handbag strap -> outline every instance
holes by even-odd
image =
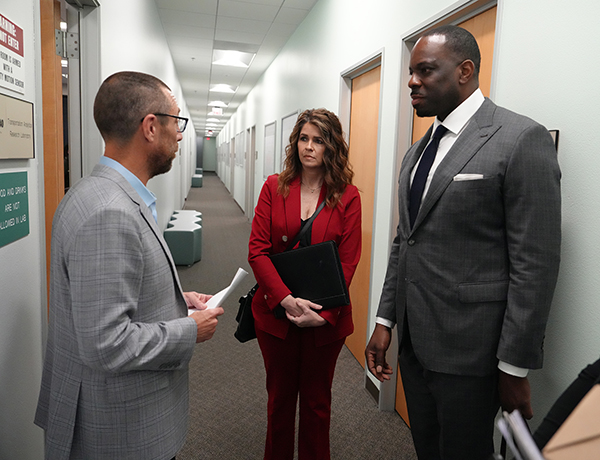
[[[320,212],[324,207],[326,203],[326,200],[322,201],[313,214],[291,243],[286,249],[286,251],[291,250],[295,246],[311,227],[314,220]]]
[[[299,232],[294,239],[283,252],[291,250],[299,242],[302,237],[311,227],[314,220],[322,209],[323,209],[326,203],[326,200],[322,201],[313,214]],[[285,314],[285,310],[280,304],[274,308],[273,312],[276,319],[283,319],[287,316]]]

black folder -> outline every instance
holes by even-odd
[[[306,299],[320,305],[325,309],[348,305],[350,300],[336,244],[333,240],[275,254],[269,256],[282,280],[295,297]]]

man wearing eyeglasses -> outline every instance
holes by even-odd
[[[188,365],[196,343],[209,340],[215,331],[222,308],[206,310],[207,295],[182,291],[174,263],[156,221],[155,196],[145,187],[150,178],[169,171],[188,119],[179,117],[179,107],[168,87],[153,76],[134,72],[121,72],[108,77],[98,91],[94,106],[94,118],[105,142],[105,154],[90,175],[71,188],[57,209],[53,222],[48,340],[40,395],[35,422],[46,431],[46,459],[172,459],[184,443],[188,418]],[[187,317],[187,306],[194,306],[200,310]]]

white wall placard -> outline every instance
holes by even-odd
[[[0,94],[0,159],[27,159],[34,158],[33,110],[33,104]]]

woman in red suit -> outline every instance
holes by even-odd
[[[348,147],[344,139],[340,123],[335,114],[324,109],[312,109],[301,114],[290,136],[290,143],[286,149],[285,169],[281,174],[270,176],[262,188],[255,212],[249,246],[249,261],[259,285],[252,306],[258,342],[264,359],[267,377],[268,407],[268,425],[264,460],[292,460],[294,452],[295,418],[297,401],[299,395],[299,460],[324,460],[330,458],[329,435],[332,381],[336,362],[346,337],[353,332],[351,305],[321,311],[321,306],[301,298],[296,298],[281,280],[268,256],[284,251],[315,211],[319,203],[326,199],[326,205],[313,221],[312,227],[300,241],[300,247],[331,240],[337,243],[346,282],[349,286],[361,253],[361,205],[358,190],[351,182],[353,174],[348,161]],[[285,310],[285,316],[273,314],[280,304]]]

